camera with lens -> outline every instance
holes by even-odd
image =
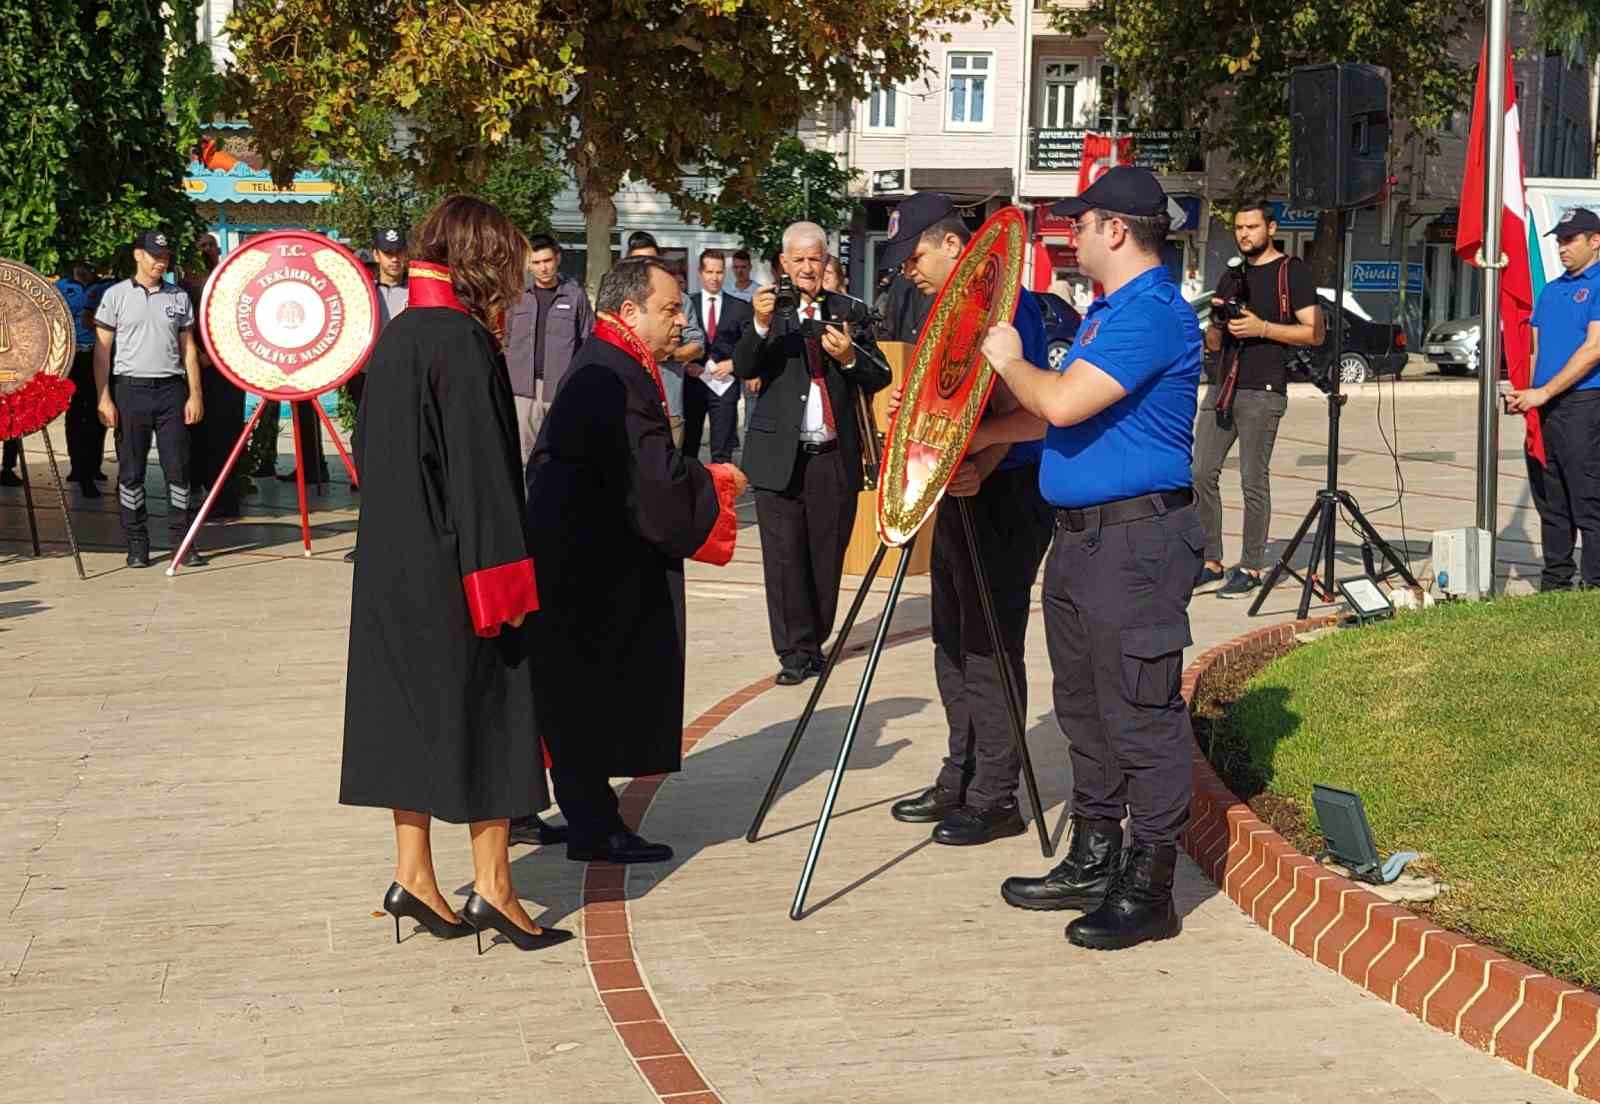
[[[800,304],[800,292],[789,275],[781,274],[777,278],[774,288],[775,302],[774,310],[776,314],[793,316],[797,314]]]
[[[1241,318],[1249,302],[1249,289],[1244,273],[1244,263],[1242,258],[1235,257],[1229,260],[1227,269],[1218,282],[1215,297],[1222,300],[1221,305],[1213,305],[1212,320],[1214,324],[1223,325],[1229,320]]]

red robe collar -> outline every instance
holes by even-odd
[[[655,384],[661,399],[663,411],[667,410],[667,400],[658,364],[644,343],[632,329],[616,315],[606,312],[597,314],[593,332],[595,336],[626,353],[647,371]]]
[[[408,277],[409,307],[440,307],[470,313],[455,294],[448,266],[413,260],[408,264]]]

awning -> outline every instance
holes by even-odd
[[[946,193],[956,200],[980,201],[993,197],[1010,197],[1014,192],[1014,177],[1012,168],[911,168],[910,189],[915,192],[929,191]]]

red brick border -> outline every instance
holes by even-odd
[[[582,926],[586,968],[620,1042],[643,1080],[663,1104],[724,1104],[722,1097],[712,1088],[677,1039],[650,990],[632,942],[626,892],[627,867],[603,862],[588,863],[583,882]],[[685,755],[733,713],[776,685],[771,676],[755,681],[717,702],[684,727],[682,748]],[[620,802],[622,817],[636,832],[666,775],[636,777],[623,788]],[[927,628],[891,633],[886,643],[893,645],[928,635]],[[868,649],[864,643],[849,646],[846,655],[855,655]]]
[[[1184,846],[1204,872],[1259,925],[1301,953],[1439,1029],[1587,1099],[1600,1100],[1600,996],[1534,970],[1392,904],[1308,859],[1261,820],[1221,782],[1197,746],[1194,757],[1194,794]],[[1190,701],[1205,682],[1240,658],[1292,640],[1297,632],[1329,625],[1338,619],[1326,617],[1259,628],[1200,654],[1184,672],[1183,693]]]

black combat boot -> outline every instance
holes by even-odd
[[[1153,846],[1136,844],[1125,853],[1109,892],[1099,908],[1066,926],[1066,938],[1075,945],[1095,949],[1124,949],[1143,942],[1174,937],[1181,931],[1181,922],[1174,905],[1172,891],[1176,860],[1176,845]]]
[[[1015,907],[1040,910],[1073,909],[1087,912],[1100,906],[1108,890],[1122,850],[1123,829],[1119,821],[1074,817],[1071,840],[1066,858],[1042,878],[1008,877],[1001,886],[1002,898]]]

